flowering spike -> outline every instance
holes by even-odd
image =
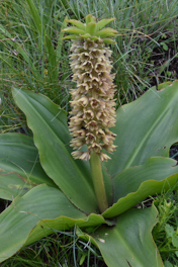
[[[69,129],[73,137],[71,144],[75,151],[72,154],[75,159],[79,158],[83,160],[89,160],[92,155],[96,154],[100,158],[101,162],[110,158],[104,151],[111,153],[115,150],[115,146],[113,143],[115,136],[108,128],[115,126],[115,114],[114,87],[115,87],[113,83],[114,75],[110,73],[112,67],[109,60],[112,52],[105,45],[106,42],[111,43],[115,41],[106,37],[116,36],[117,31],[111,28],[102,29],[105,25],[114,20],[114,19],[103,20],[97,25],[95,17],[88,15],[86,18],[86,25],[85,30],[74,27],[70,27],[62,31],[74,34],[72,35],[73,43],[71,49],[71,66],[73,73],[73,79],[77,84],[77,89],[71,89],[71,94],[72,98],[71,105],[72,108]],[[84,145],[87,145],[88,151],[82,151]],[[77,27],[77,22],[72,20],[67,21],[76,25]],[[74,38],[76,30],[76,40]],[[80,30],[83,34],[78,34]]]

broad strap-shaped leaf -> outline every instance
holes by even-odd
[[[93,236],[94,241],[98,246],[105,261],[108,267],[154,267],[162,267],[164,266],[151,234],[153,228],[157,221],[156,217],[157,215],[157,209],[153,206],[145,209],[133,209],[128,211],[117,218],[116,226],[112,227],[105,226],[101,226],[96,232]]]
[[[124,105],[117,110],[117,121],[116,126],[111,130],[117,134],[115,144],[118,147],[111,157],[112,159],[106,163],[107,168],[112,177],[119,172],[132,166],[136,166],[141,165],[151,157],[158,156],[168,157],[170,146],[178,140],[178,125],[177,121],[178,107],[178,81],[176,81],[171,84],[164,84],[159,86],[159,92],[154,86],[137,100],[129,104]]]
[[[49,176],[59,187],[70,200],[75,205],[85,212],[89,214],[97,210],[97,204],[90,172],[84,163],[78,160],[74,160],[71,154],[70,142],[71,138],[68,130],[66,113],[62,110],[48,98],[42,95],[40,95],[24,90],[13,89],[13,95],[17,104],[27,117],[27,122],[34,135],[34,142],[39,152],[41,165]]]
[[[151,195],[154,195],[160,193],[164,190],[167,190],[171,188],[174,188],[176,183],[178,179],[178,169],[177,162],[169,158],[162,158],[157,157],[149,159],[145,164],[139,166],[130,168],[123,171],[113,178],[114,198],[114,202],[113,206],[107,209],[102,215],[106,218],[112,218],[126,211],[133,206],[140,203],[143,200]]]
[[[18,195],[23,195],[36,185],[44,183],[51,186],[56,187],[54,183],[46,174],[42,168],[39,161],[38,151],[37,150],[33,143],[33,138],[29,137],[22,134],[12,133],[7,134],[1,134],[0,137],[0,198],[2,198],[10,200],[14,199]]]
[[[99,225],[106,222],[101,215],[92,214],[88,217],[82,212],[75,207],[71,203],[60,190],[46,185],[39,185],[32,189],[22,197],[17,197],[12,203],[0,216],[0,235],[1,239],[0,246],[0,262],[1,262],[8,258],[18,251],[24,245],[33,243],[35,241],[49,234],[54,233],[54,230],[68,230],[76,224],[80,227],[87,227]]]

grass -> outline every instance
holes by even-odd
[[[177,191],[168,191],[168,192],[161,195],[156,198],[155,203],[159,212],[159,220],[153,231],[153,235],[154,239],[155,240],[162,258],[165,264],[165,266],[171,267],[176,266],[178,265],[178,226],[177,228],[178,222],[177,216],[178,214],[178,198]]]
[[[66,24],[64,20],[65,16],[55,0],[51,6],[50,1],[42,1],[37,7],[33,1],[29,0],[19,4],[18,1],[1,2],[1,22],[0,33],[1,41],[0,46],[1,50],[0,55],[1,69],[2,93],[1,97],[3,114],[1,116],[3,122],[1,131],[3,132],[14,128],[24,128],[24,118],[20,117],[11,97],[11,87],[14,86],[20,88],[24,88],[38,92],[41,92],[47,95],[63,107],[68,109],[69,96],[68,92],[70,81],[69,76],[70,76],[68,60],[68,54],[62,52],[69,50],[68,44],[62,45],[61,39],[63,36],[61,30]]]
[[[78,19],[82,20],[89,13],[101,19],[113,17],[117,19],[110,25],[119,32],[112,54],[113,70],[116,74],[115,83],[117,87],[116,96],[118,106],[133,101],[151,87],[165,81],[171,81],[178,78],[177,65],[178,46],[177,29],[177,18],[178,8],[176,0],[160,0],[156,1],[150,0],[146,1],[142,0],[115,0],[110,1],[104,0],[29,0],[25,1],[11,0],[0,1],[0,80],[1,84],[0,99],[1,103],[0,108],[0,132],[22,132],[29,135],[32,133],[27,129],[24,116],[16,106],[11,95],[11,87],[23,88],[37,92],[44,93],[68,112],[70,108],[69,103],[70,98],[69,89],[75,86],[71,80],[71,71],[69,66],[70,42],[62,40],[63,34],[61,30],[66,26],[65,17]],[[99,253],[91,244],[86,244],[77,238],[75,231],[69,234],[56,232],[54,236],[46,238],[22,250],[14,256],[3,263],[0,266],[84,266],[105,266]],[[177,249],[173,237],[177,232],[177,195],[176,191],[156,197],[156,204],[159,211],[159,222],[153,233],[161,254],[167,266],[178,265],[176,253]],[[8,204],[3,202],[1,208]],[[172,230],[172,235],[167,233]]]
[[[101,256],[98,250],[93,246],[89,243],[86,243],[78,239],[77,235],[75,235],[75,228],[74,231],[70,233],[56,231],[55,235],[43,239],[38,242],[34,243],[34,244],[23,249],[18,253],[10,258],[0,265],[0,266],[5,267],[23,267],[21,266],[28,267],[45,267],[52,266],[56,267],[57,266],[61,267],[80,266],[94,267],[97,266],[104,267],[107,265],[103,261]]]
[[[1,1],[0,10],[1,17],[0,30],[0,57],[1,73],[0,77],[1,83],[1,122],[0,131],[4,132],[16,130],[20,132],[22,128],[26,133],[25,121],[23,116],[16,107],[11,96],[11,87],[24,88],[45,94],[69,112],[69,88],[75,86],[71,81],[71,72],[69,65],[70,42],[61,40],[64,34],[60,31],[66,26],[65,16],[82,20],[89,12],[99,18],[115,17],[116,19],[111,26],[118,30],[119,34],[116,40],[118,44],[113,48],[113,70],[116,74],[115,82],[118,89],[116,95],[118,106],[131,101],[135,99],[151,86],[164,81],[176,79],[177,75],[170,67],[175,64],[177,53],[177,46],[176,19],[178,8],[176,4],[176,0],[169,1],[161,0],[155,3],[153,0],[145,1],[109,1],[86,1],[59,1],[44,0],[38,1],[30,0],[19,3],[19,1],[5,1]]]

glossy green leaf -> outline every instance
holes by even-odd
[[[46,185],[40,185],[35,187],[22,197],[17,197],[7,209],[0,214],[0,235],[1,239],[0,246],[0,262],[1,262],[8,258],[18,251],[23,246],[31,243],[49,234],[54,233],[54,230],[68,230],[76,224],[81,227],[85,227],[99,225],[106,222],[101,215],[92,214],[88,217],[76,208],[71,203],[60,190]]]
[[[34,135],[34,142],[39,151],[40,161],[45,171],[53,180],[70,200],[73,203],[82,210],[87,213],[96,212],[97,208],[97,204],[94,192],[91,175],[86,164],[79,160],[74,160],[71,154],[70,142],[71,138],[68,130],[66,113],[45,96],[36,94],[28,91],[13,89],[13,96],[18,106],[20,107],[27,117],[27,122]]]
[[[112,177],[119,172],[132,166],[142,165],[145,162],[151,157],[158,156],[168,157],[170,146],[178,140],[178,125],[177,121],[178,107],[178,80],[169,85],[165,84],[161,85],[159,92],[154,86],[137,100],[129,104],[124,105],[117,110],[117,121],[116,126],[111,130],[117,134],[114,144],[118,147],[111,157],[111,161],[106,162],[106,166]]]
[[[169,158],[155,158],[150,159],[144,164],[140,166],[130,168],[125,170],[121,172],[113,178],[114,200],[115,204],[104,212],[103,215],[106,218],[112,218],[124,212],[130,208],[151,195],[154,195],[160,193],[164,190],[169,190],[167,189],[173,188],[178,180],[178,169],[177,162]]]
[[[112,227],[105,226],[101,226],[96,232],[93,236],[95,242],[99,248],[104,259],[104,260],[108,267],[148,267],[152,266],[157,267],[162,267],[164,266],[151,234],[153,228],[157,221],[157,209],[153,206],[145,209],[133,209],[128,211],[117,218],[116,226]]]
[[[51,186],[56,187],[54,183],[46,174],[39,163],[39,159],[38,152],[36,148],[33,143],[33,139],[30,137],[21,134],[13,133],[7,134],[1,134],[0,137],[0,186],[0,198],[2,198],[10,200],[14,199],[18,195],[24,195],[30,189],[39,184],[44,183]]]
[[[103,224],[109,225],[113,225],[112,221],[105,220],[100,214],[95,214],[93,213],[88,216],[84,217],[80,217],[77,219],[71,218],[70,213],[70,209],[69,209],[68,216],[64,218],[62,217],[57,217],[59,218],[53,220],[49,219],[44,219],[40,221],[36,224],[35,228],[32,229],[24,246],[26,246],[50,234],[54,233],[54,231],[63,230],[70,230],[76,225],[77,225],[82,228],[87,229],[95,229],[99,227],[99,226]],[[43,231],[40,230],[43,229]],[[68,207],[70,208],[71,206]],[[82,216],[84,215],[83,213]]]

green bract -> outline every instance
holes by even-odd
[[[171,145],[178,141],[178,126],[177,122],[178,106],[178,81],[171,83],[166,83],[159,86],[158,90],[154,87],[134,102],[122,106],[116,112],[117,117],[116,126],[111,129],[116,135],[114,143],[117,147],[113,154],[108,154],[112,159],[101,164],[107,200],[109,206],[101,215],[95,193],[89,162],[74,159],[71,154],[72,150],[70,146],[71,138],[67,123],[68,119],[66,112],[44,95],[38,94],[25,90],[20,90],[13,88],[12,93],[16,103],[26,116],[28,125],[33,133],[33,137],[15,133],[0,134],[0,197],[12,201],[11,205],[0,214],[0,262],[10,257],[24,246],[28,245],[50,234],[55,230],[70,230],[77,224],[77,233],[79,237],[89,240],[99,248],[108,267],[148,267],[152,266],[163,267],[162,261],[151,234],[153,228],[157,221],[157,211],[154,205],[144,209],[138,209],[136,205],[146,198],[175,186],[178,178],[178,167],[175,160],[169,158],[169,150]],[[75,30],[75,34],[80,34],[82,30],[97,38],[99,31],[102,35],[102,28],[114,19],[104,20],[96,23],[93,17],[89,15],[86,19],[86,25],[74,20],[68,21],[80,30]]]
[[[107,28],[103,29],[106,25],[115,20],[115,18],[108,19],[104,19],[98,22],[97,23],[95,17],[88,15],[85,20],[86,20],[86,23],[85,24],[76,20],[71,19],[71,20],[66,19],[67,22],[74,25],[74,27],[69,27],[65,29],[62,30],[62,32],[64,32],[72,34],[63,38],[64,39],[76,39],[78,35],[79,36],[85,39],[87,39],[89,38],[96,41],[98,38],[102,38],[104,43],[109,43],[111,44],[116,43],[111,39],[106,37],[116,37],[118,32],[115,30],[111,28]]]

